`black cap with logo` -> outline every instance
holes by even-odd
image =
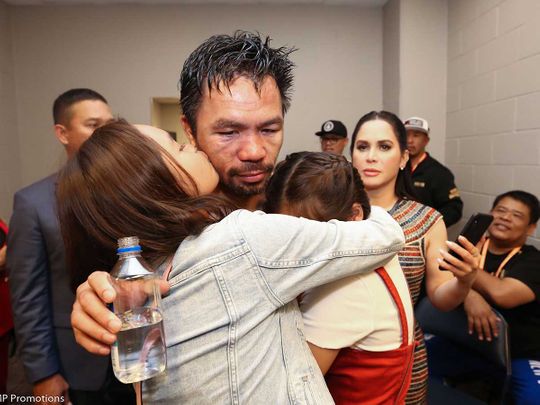
[[[329,120],[324,122],[321,127],[321,131],[316,132],[315,135],[320,136],[324,136],[330,134],[345,138],[347,137],[347,130],[345,126],[341,121],[333,120]]]

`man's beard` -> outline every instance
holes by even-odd
[[[245,163],[242,168],[236,168],[230,169],[227,173],[229,179],[234,179],[238,174],[251,171],[259,171],[264,172],[268,175],[261,182],[255,183],[244,183],[236,184],[232,181],[219,183],[221,188],[224,192],[232,197],[236,196],[241,197],[250,197],[264,193],[270,179],[270,175],[274,169],[274,165],[266,165],[255,163]]]

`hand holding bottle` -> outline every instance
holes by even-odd
[[[121,321],[106,305],[112,303],[116,297],[116,293],[113,287],[109,274],[102,271],[96,271],[91,274],[86,281],[78,287],[71,315],[71,321],[77,343],[93,354],[106,355],[110,354],[110,345],[116,341],[117,334],[121,327]],[[162,295],[166,294],[169,290],[169,284],[164,280],[158,280],[159,289]]]

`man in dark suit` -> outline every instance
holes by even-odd
[[[89,354],[76,343],[70,323],[70,316],[74,295],[69,286],[69,276],[66,268],[64,247],[56,214],[55,189],[56,173],[18,191],[15,195],[13,212],[10,224],[7,258],[15,328],[22,362],[35,396],[57,396],[56,401],[67,403],[69,399],[75,404],[97,403],[102,404],[123,402],[113,399],[115,392],[125,390],[111,373],[109,359]],[[74,155],[82,143],[99,127],[113,118],[105,97],[90,89],[72,89],[62,94],[55,100],[53,108],[54,130],[57,138],[64,145],[68,158]]]

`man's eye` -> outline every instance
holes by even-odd
[[[264,134],[272,134],[277,132],[279,130],[270,128],[266,128],[261,131]]]
[[[220,135],[226,136],[230,136],[234,134],[234,131],[218,131],[220,132],[216,132]]]

